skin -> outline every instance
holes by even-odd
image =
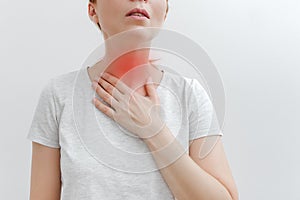
[[[149,49],[137,50],[121,56],[117,52],[119,48],[129,49],[126,45],[131,45],[130,49],[139,48],[142,40],[144,42],[150,46],[149,42],[145,42],[146,34],[144,35],[137,34],[132,38],[128,37],[124,40],[115,42],[110,40],[112,37],[119,33],[136,29],[142,27],[149,28],[158,27],[158,28],[162,27],[167,15],[167,1],[163,0],[142,1],[137,1],[129,0],[125,1],[115,0],[99,0],[95,3],[90,3],[88,6],[88,13],[90,18],[95,25],[100,24],[102,33],[105,43],[105,55],[103,59],[88,70],[90,76],[92,80],[96,78],[104,71],[110,73],[119,78],[131,88],[139,88],[135,91],[145,96],[146,94],[144,87],[139,86],[146,84],[146,80],[150,75],[155,83],[159,84],[163,75],[161,70],[149,63]],[[136,7],[143,8],[148,12],[150,19],[142,21],[134,20],[125,16],[129,11]],[[119,57],[112,64],[108,61],[112,60],[115,55]],[[140,69],[136,70],[138,65]],[[125,43],[128,39],[129,43]]]
[[[105,64],[99,64],[90,68],[89,73],[91,79],[96,93],[110,105],[109,107],[96,100],[92,101],[97,109],[113,119],[122,126],[130,130],[144,141],[153,155],[153,157],[158,166],[163,166],[164,162],[169,164],[164,167],[159,167],[162,175],[176,199],[180,200],[207,199],[215,199],[217,200],[228,199],[238,200],[238,193],[224,150],[220,136],[212,136],[216,142],[215,146],[205,158],[200,159],[198,155],[200,147],[205,141],[205,137],[194,140],[190,142],[189,153],[184,153],[182,146],[178,142],[165,124],[159,117],[158,113],[160,108],[159,98],[156,92],[156,86],[162,76],[158,71],[149,66],[144,68],[141,73],[149,72],[151,76],[144,76],[144,86],[142,90],[133,90],[135,82],[126,82],[126,78],[122,80],[122,73],[128,73],[128,71],[119,72],[120,64],[125,61],[131,69],[140,64],[147,63],[148,57],[148,51],[132,53],[129,57],[123,57],[113,65],[107,67]],[[105,40],[120,32],[132,29],[140,26],[151,27],[158,27],[162,26],[166,16],[166,10],[167,6],[166,2],[162,0],[143,1],[98,0],[98,3],[89,3],[88,8],[89,17],[96,24],[101,24],[102,33]],[[60,157],[60,149],[47,147],[32,141],[32,158],[31,177],[30,200],[59,200],[61,190]],[[124,13],[133,8],[141,5],[145,7],[151,16],[151,20],[146,23],[137,22],[133,21],[129,22],[124,19]],[[133,118],[135,123],[130,123],[126,120],[122,120],[122,116],[129,115]],[[166,154],[154,152],[165,146],[169,143]],[[139,126],[147,126],[146,130],[142,136]],[[178,158],[175,162],[169,163],[167,159],[170,158]],[[105,76],[97,77],[104,71],[109,73]],[[128,104],[128,97],[134,97]],[[124,111],[130,109],[130,114]],[[108,53],[112,49],[107,49]],[[152,81],[147,79],[151,77]]]
[[[164,179],[168,185],[176,199],[183,200],[197,199],[234,200],[238,200],[238,194],[224,150],[220,136],[211,136],[216,142],[215,146],[205,158],[198,157],[201,146],[205,141],[205,137],[191,141],[189,149],[189,155],[185,153],[184,149],[171,132],[159,115],[159,98],[153,83],[149,82],[146,86],[147,97],[145,97],[137,93],[133,93],[133,90],[117,78],[110,74],[104,74],[99,81],[94,81],[93,87],[96,92],[109,106],[104,104],[96,98],[93,101],[97,109],[102,112],[122,126],[138,136],[146,143],[153,156],[156,163]],[[167,151],[156,153],[166,146]],[[134,99],[131,103],[127,103],[130,96]],[[135,123],[123,119],[127,119],[131,117]],[[140,127],[147,127],[141,130]],[[149,122],[148,118],[152,119]]]
[[[61,182],[60,161],[60,149],[55,148],[51,148],[37,143],[32,141],[32,154],[31,173],[30,196],[30,200],[59,200],[61,191]]]

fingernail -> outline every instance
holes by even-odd
[[[97,99],[95,97],[92,99],[92,103],[95,104]]]
[[[100,76],[96,75],[94,79],[94,81],[99,82]]]
[[[93,81],[92,84],[92,88],[95,89],[97,88],[98,84],[97,82]]]
[[[103,72],[102,76],[105,77],[109,77],[109,74],[107,72]]]

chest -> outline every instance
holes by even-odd
[[[59,137],[61,149],[61,169],[64,176],[78,176],[83,178],[95,176],[96,170],[102,178],[107,176],[107,174],[115,174],[109,169],[115,169],[121,171],[132,173],[142,173],[157,170],[155,162],[152,157],[151,153],[146,145],[141,139],[134,137],[110,118],[95,108],[88,98],[82,98],[72,103],[71,99],[67,100],[64,104],[60,119],[59,128]],[[186,105],[184,101],[170,93],[166,93],[160,95],[161,111],[161,116],[171,131],[184,148],[188,148],[189,129],[187,117],[188,115]],[[118,176],[117,172],[115,175]]]

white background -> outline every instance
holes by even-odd
[[[275,199],[299,200],[300,172],[300,155],[300,139],[298,126],[300,118],[300,2],[296,0],[210,0],[206,1],[186,0],[170,0],[170,10],[165,27],[185,34],[201,45],[206,50],[221,74],[226,92],[226,111],[223,142],[242,200]],[[90,23],[87,13],[87,0],[79,1],[22,1],[0,0],[0,24],[1,28],[0,47],[1,56],[0,63],[0,87],[1,91],[0,108],[1,137],[0,142],[0,199],[28,199],[30,178],[31,144],[26,138],[41,89],[49,78],[78,69],[91,51],[102,42],[102,36],[94,24]]]

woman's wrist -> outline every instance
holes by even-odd
[[[165,125],[160,132],[158,132],[155,136],[148,138],[142,140],[144,140],[155,159],[157,165],[159,169],[168,166],[173,163],[178,159],[185,154],[186,154],[186,152],[184,148],[178,141],[174,136],[167,126]]]

